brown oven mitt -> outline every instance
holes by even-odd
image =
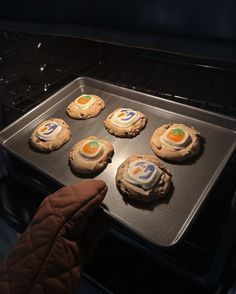
[[[53,293],[60,294],[75,293],[77,288],[81,273],[81,268],[87,256],[95,246],[97,236],[93,236],[89,235],[89,226],[97,235],[100,227],[95,219],[90,223],[89,217],[99,206],[103,200],[107,191],[107,186],[103,181],[95,180],[88,180],[71,186],[65,187],[59,190],[45,199],[40,206],[30,225],[25,232],[19,239],[13,249],[0,267],[0,293],[23,294],[27,293],[38,294]],[[97,229],[94,227],[97,223]]]

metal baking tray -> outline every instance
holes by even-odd
[[[114,147],[115,152],[112,161],[102,173],[96,177],[105,181],[108,186],[108,192],[104,202],[105,211],[118,222],[152,245],[168,247],[177,243],[190,226],[224,167],[235,149],[236,141],[236,125],[235,120],[206,111],[139,92],[85,77],[80,77],[69,84],[0,133],[1,145],[12,154],[36,169],[61,185],[68,185],[82,180],[72,172],[68,164],[68,153],[72,146],[78,141],[89,135],[95,135],[110,140]],[[125,159],[135,153],[147,153],[152,154],[149,144],[149,140],[154,130],[158,127],[169,122],[182,123],[192,126],[200,131],[205,140],[201,155],[196,159],[180,164],[164,163],[172,173],[174,189],[165,199],[148,204],[126,202],[116,189],[115,176],[117,168]],[[50,117],[56,117],[64,119],[70,126],[72,134],[71,140],[58,150],[47,154],[39,153],[32,150],[29,145],[29,137],[37,125]],[[104,129],[103,122],[108,114],[118,107],[127,107],[142,111],[149,119],[146,127],[137,137],[130,139],[113,137]],[[66,106],[74,99],[83,93],[95,94],[105,99],[106,107],[97,117],[86,120],[75,120],[68,117],[65,112]],[[227,195],[222,195],[223,202]]]

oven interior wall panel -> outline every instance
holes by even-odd
[[[219,0],[213,2],[209,0],[203,1],[191,2],[184,0],[178,2],[161,0],[157,1],[118,1],[114,2],[104,1],[100,2],[88,1],[77,1],[73,0],[67,1],[42,1],[36,4],[29,0],[23,2],[7,1],[2,5],[0,13],[0,28],[7,30],[11,30],[39,34],[46,34],[66,36],[75,36],[100,42],[136,47],[175,53],[187,56],[200,56],[203,58],[222,60],[228,60],[235,63],[236,59],[236,19],[235,14],[236,8],[236,4],[234,0],[223,2]]]
[[[29,0],[21,2],[7,1],[1,8],[0,16],[2,19],[15,20],[19,20],[39,22],[54,22],[66,24],[78,24],[91,27],[121,29],[127,31],[131,30],[136,31],[169,33],[210,38],[217,38],[227,40],[236,40],[236,20],[235,18],[236,4],[234,0],[229,0],[224,2],[217,0],[213,2],[209,0],[204,0],[193,2],[185,0],[179,1],[163,0],[153,1],[149,0],[144,2],[142,1],[101,1],[97,2],[93,1],[78,1],[72,0],[66,1],[42,1],[35,3]]]

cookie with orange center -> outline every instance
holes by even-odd
[[[133,137],[139,134],[145,127],[148,120],[146,116],[142,113],[129,108],[119,108],[115,110],[115,111],[108,115],[108,116],[104,122],[105,127],[109,133],[118,137]]]
[[[87,119],[98,115],[105,106],[105,102],[99,96],[87,94],[83,94],[75,99],[75,100],[68,105],[66,111],[67,113],[71,118],[83,120],[81,119]]]
[[[41,123],[33,132],[30,139],[30,144],[35,148],[40,151],[45,152],[49,152],[58,149],[63,145],[69,140],[71,136],[71,132],[69,127],[64,120],[57,118],[51,118]]]
[[[71,150],[69,154],[69,161],[71,166],[73,170],[80,174],[89,175],[96,174],[102,171],[107,165],[111,161],[114,151],[112,144],[107,140],[95,137],[96,136],[90,136],[76,143]]]
[[[171,123],[162,126],[156,129],[152,135],[150,142],[151,147],[153,151],[157,156],[170,161],[176,162],[180,162],[192,157],[199,153],[200,148],[201,144],[201,137],[199,132],[192,127],[189,127],[183,124],[175,124]]]
[[[116,181],[117,187],[121,194],[128,197],[133,199],[138,200],[145,202],[149,202],[153,200],[162,198],[169,192],[171,185],[171,174],[168,170],[154,155],[141,154],[137,154],[130,157],[126,160],[118,167],[116,177]]]

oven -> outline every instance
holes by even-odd
[[[2,129],[26,114],[70,82],[79,77],[86,77],[142,93],[156,96],[167,101],[172,101],[195,108],[212,112],[222,117],[227,117],[234,125],[236,114],[236,56],[234,43],[227,40],[218,40],[210,41],[211,27],[205,38],[187,37],[179,39],[176,35],[145,33],[133,33],[109,29],[100,31],[86,27],[71,28],[69,33],[62,24],[56,33],[50,26],[45,29],[33,24],[34,28],[26,28],[24,24],[16,30],[12,23],[5,20],[0,36],[0,57],[1,75],[0,79],[1,107],[0,123]],[[116,222],[101,241],[92,259],[85,270],[85,274],[114,293],[172,293],[177,290],[186,293],[229,293],[235,289],[234,280],[236,276],[235,244],[236,230],[236,185],[235,181],[236,156],[234,151],[208,196],[201,210],[187,231],[175,246],[168,248],[158,248],[148,245]],[[1,150],[1,217],[19,232],[23,232],[30,221],[43,198],[57,189],[59,185],[4,150]]]

